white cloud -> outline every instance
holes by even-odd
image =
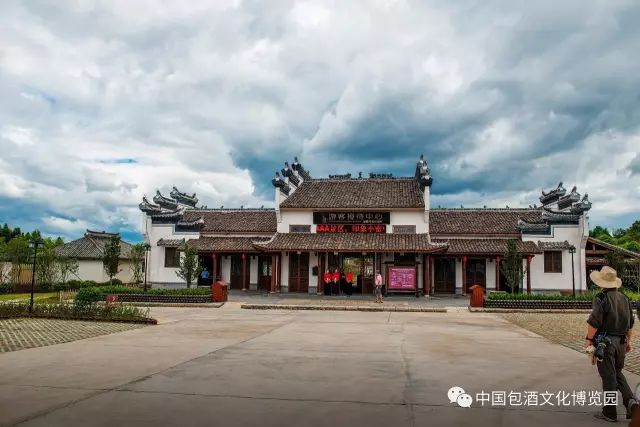
[[[640,110],[634,88],[640,84],[632,59],[640,48],[640,32],[633,17],[640,17],[640,7],[633,3],[534,2],[523,6],[501,2],[325,1],[189,1],[103,1],[87,2],[6,2],[0,5],[0,97],[5,100],[0,107],[0,199],[25,207],[9,221],[41,224],[53,231],[56,223],[41,218],[71,218],[105,228],[138,229],[140,197],[175,184],[185,191],[196,191],[204,204],[258,206],[272,203],[268,181],[281,162],[298,154],[313,174],[387,170],[410,175],[416,156],[424,151],[435,173],[434,200],[451,205],[534,204],[537,192],[562,180],[575,183],[594,200],[593,220],[619,217],[640,211],[633,195],[638,189],[637,160]],[[600,166],[605,158],[612,168]],[[128,164],[113,159],[132,159]]]

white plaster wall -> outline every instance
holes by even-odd
[[[280,284],[282,293],[288,292],[289,270],[289,258],[286,251],[281,254],[281,282]]]
[[[231,263],[231,259],[230,256],[223,256],[221,262],[221,276],[222,280],[229,284],[230,282]]]
[[[387,233],[392,233],[393,225],[416,225],[416,233],[428,233],[428,225],[425,219],[425,213],[423,210],[417,211],[393,211],[392,209],[390,216],[390,224],[387,228]]]
[[[251,290],[257,290],[258,274],[258,256],[248,256],[249,268],[249,286]]]
[[[309,256],[309,288],[308,292],[311,294],[317,293],[318,277],[313,275],[312,270],[314,266],[318,266],[319,262],[317,254],[315,252],[311,252]]]
[[[568,250],[562,250],[562,273],[544,273],[544,254],[535,255],[531,263],[531,283],[532,291],[572,290],[572,279],[571,256]],[[586,290],[586,278],[582,267],[584,263],[583,259],[584,255],[583,246],[583,233],[581,226],[571,225],[556,225],[552,227],[551,237],[545,236],[524,235],[522,238],[524,241],[559,242],[567,241],[578,249],[574,255],[574,270],[576,287],[576,291]]]
[[[78,260],[78,269],[77,278],[73,277],[70,279],[91,280],[98,282],[106,282],[109,278],[103,269],[103,264],[101,260]],[[132,280],[131,261],[120,261],[118,274],[114,277],[125,283],[130,283]]]
[[[495,260],[491,261],[488,259],[486,259],[486,265],[485,263],[486,273],[486,290],[496,290],[496,264]]]
[[[281,233],[289,233],[289,225],[311,225],[311,232],[315,233],[315,225],[313,225],[313,211],[297,211],[281,210],[280,213],[281,217],[281,221],[277,223],[277,231]]]
[[[456,294],[462,294],[462,288],[463,284],[462,279],[462,263],[461,259],[457,258],[456,257],[455,264],[455,269],[456,275],[455,280],[456,286]]]

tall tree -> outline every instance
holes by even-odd
[[[77,259],[71,258],[64,256],[58,256],[57,265],[60,282],[64,284],[68,281],[71,276],[77,276],[79,268],[79,264]]]
[[[130,253],[131,265],[132,277],[135,284],[141,283],[143,279],[144,267],[144,259],[146,252],[146,243],[138,243],[133,246]]]
[[[187,288],[191,287],[192,282],[196,281],[200,272],[200,268],[197,250],[187,245],[184,246],[183,254],[180,259],[179,267],[176,273],[181,279],[186,280]]]
[[[36,271],[36,275],[38,286],[41,290],[49,289],[58,281],[59,271],[57,264],[57,255],[55,251],[55,246],[52,241],[49,239],[44,241],[41,248],[40,247],[37,254]]]
[[[517,250],[517,244],[515,240],[511,239],[507,241],[507,249],[500,267],[503,274],[504,274],[507,285],[511,290],[513,292],[520,288],[525,273],[525,269],[523,265],[523,260],[521,255]]]
[[[110,284],[113,280],[113,277],[117,275],[119,267],[119,263],[121,250],[120,241],[120,237],[114,234],[105,245],[104,250],[102,261],[103,261],[103,267],[105,272],[109,277]]]

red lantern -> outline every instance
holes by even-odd
[[[500,263],[499,262],[501,261],[501,257],[500,256],[496,256],[496,262]]]

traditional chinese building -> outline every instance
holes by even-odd
[[[568,193],[562,185],[540,196],[541,205],[523,209],[505,208],[450,209],[433,208],[430,203],[430,193],[433,182],[427,163],[421,156],[411,176],[395,177],[390,174],[371,174],[367,176],[331,175],[327,178],[313,178],[297,160],[276,173],[272,183],[275,189],[274,209],[210,209],[197,207],[198,198],[173,189],[168,198],[158,192],[150,203],[145,197],[139,207],[144,212],[144,236],[152,246],[149,264],[149,279],[156,286],[182,285],[176,274],[181,248],[186,244],[198,249],[201,262],[214,277],[229,282],[232,289],[259,290],[271,292],[295,292],[315,294],[323,291],[323,272],[337,268],[353,273],[353,292],[371,293],[375,271],[381,271],[388,291],[428,294],[465,294],[471,285],[478,284],[489,290],[509,290],[500,268],[509,240],[514,240],[527,272],[518,291],[565,291],[586,289],[585,247],[588,234],[586,212],[592,207],[586,194],[582,198],[575,187]]]

